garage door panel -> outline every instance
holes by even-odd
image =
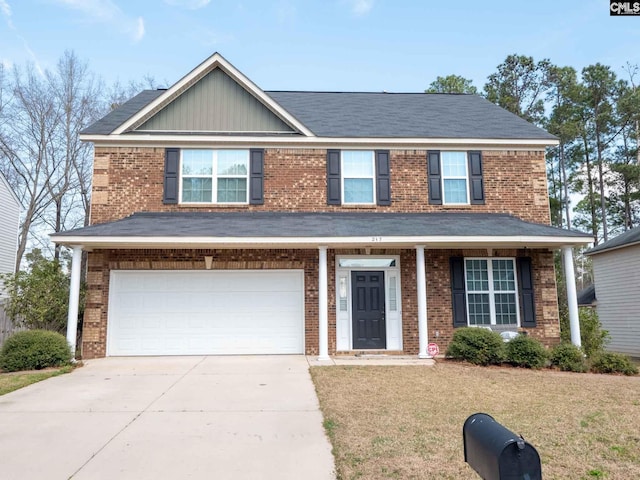
[[[108,355],[173,355],[196,354],[257,354],[304,353],[304,324],[303,271],[259,271],[143,271],[113,271],[111,276],[108,329]]]

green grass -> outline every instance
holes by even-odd
[[[71,365],[54,369],[48,369],[40,371],[36,371],[9,373],[0,373],[0,396],[27,386],[31,384],[39,382],[46,379],[68,373],[74,369]]]

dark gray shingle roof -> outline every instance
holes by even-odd
[[[405,93],[352,93],[330,92],[265,92],[318,136],[329,137],[450,138],[527,139],[555,139],[556,137],[477,95]]]
[[[80,134],[101,134],[108,135],[147,105],[165,92],[165,90],[144,90],[137,95],[109,113],[106,116],[84,129]]]
[[[640,243],[640,227],[636,227],[621,234],[585,252],[586,255],[590,255],[628,246],[633,244]]]
[[[224,238],[261,237],[283,238],[308,237],[312,238],[333,237],[397,236],[440,236],[444,237],[461,236],[529,236],[586,238],[587,234],[534,223],[526,222],[507,214],[465,213],[312,213],[286,212],[229,212],[219,213],[197,212],[178,212],[150,213],[136,213],[123,219],[60,233],[55,237],[76,236],[99,237],[214,237]]]
[[[554,140],[554,136],[479,96],[451,94],[314,92],[281,92],[271,91],[266,93],[316,135],[322,137],[389,138],[445,138]],[[165,91],[147,89],[84,130],[82,134],[109,134]]]

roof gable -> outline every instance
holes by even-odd
[[[270,132],[299,133],[310,136],[312,132],[227,61],[220,54],[215,53],[171,87],[149,102],[110,133],[115,135],[136,130],[144,131],[153,130],[235,132]],[[249,118],[252,114],[256,118]]]
[[[219,132],[277,132],[294,133],[293,129],[236,81],[219,68],[215,68],[135,130],[140,131],[162,131]]]

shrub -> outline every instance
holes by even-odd
[[[506,344],[506,360],[509,364],[520,367],[531,368],[538,369],[544,367],[547,359],[547,352],[543,345],[537,340],[526,335],[519,335]]]
[[[587,307],[579,307],[579,318],[581,338],[581,343],[583,351],[588,358],[596,357],[603,349],[610,339],[609,331],[603,329],[598,317],[596,309]],[[571,342],[568,314],[562,315],[560,320],[561,326],[561,338],[563,342]]]
[[[602,352],[592,360],[591,370],[596,373],[602,373],[611,374],[620,373],[626,375],[634,375],[638,374],[638,369],[627,355],[609,352]]]
[[[561,371],[582,372],[587,372],[587,365],[582,350],[578,347],[570,343],[563,342],[555,347],[552,352],[550,359],[552,365],[557,366]]]
[[[446,357],[459,360],[463,360],[478,365],[500,364],[503,360],[504,356],[504,343],[500,334],[484,328],[468,327],[460,328],[455,331],[451,342],[446,352]]]
[[[65,337],[58,333],[44,330],[29,330],[16,333],[6,340],[0,352],[0,368],[6,371],[13,371],[38,369],[61,366],[71,363],[72,355]]]

